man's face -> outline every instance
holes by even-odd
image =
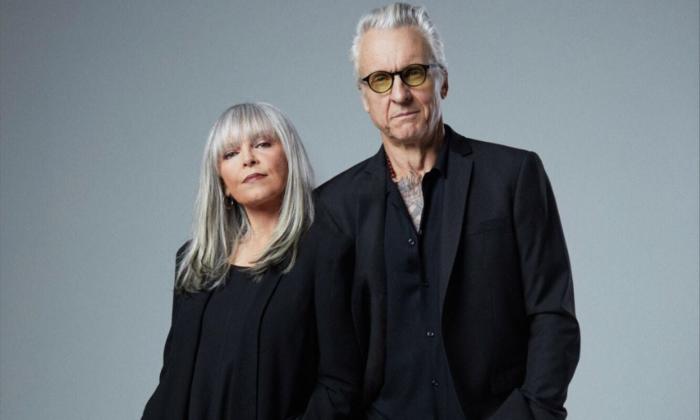
[[[409,87],[396,75],[392,87],[388,92],[379,94],[371,90],[365,83],[361,83],[361,93],[363,105],[375,125],[381,131],[383,141],[389,141],[394,144],[420,144],[434,136],[442,120],[440,103],[447,93],[447,73],[441,74],[441,68],[430,67],[425,83],[416,87]],[[365,33],[360,42],[360,51],[358,59],[359,75],[362,78],[376,71],[396,72],[411,64],[430,64],[432,60],[429,46],[417,28],[411,27],[384,30],[372,29]]]

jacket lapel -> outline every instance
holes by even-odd
[[[449,146],[449,153],[446,183],[441,227],[442,249],[440,260],[440,311],[442,314],[446,293],[459,243],[464,221],[464,215],[470,184],[473,162],[470,156],[471,148],[466,139],[455,133],[449,126],[445,125],[445,131]]]
[[[383,164],[384,156],[383,148],[371,160],[366,169],[367,181],[359,187],[364,189],[359,195],[357,206],[358,218],[358,230],[356,243],[361,245],[357,248],[358,262],[358,267],[355,268],[365,280],[374,280],[369,284],[378,283],[384,283],[378,279],[383,279],[384,273],[384,233],[386,202],[386,176]]]
[[[357,282],[367,288],[369,299],[369,334],[366,348],[370,349],[367,359],[364,389],[366,394],[364,396],[365,400],[372,399],[371,391],[380,389],[383,382],[383,370],[386,350],[385,346],[386,328],[386,287],[384,253],[384,234],[386,203],[386,170],[384,165],[385,155],[382,147],[377,154],[370,160],[365,170],[366,181],[357,187],[364,189],[358,196],[357,212],[356,265],[355,269]],[[360,320],[356,319],[356,325],[365,324]],[[355,314],[361,318],[368,314]]]

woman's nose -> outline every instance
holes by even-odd
[[[253,150],[250,146],[245,146],[247,147],[242,147],[240,152],[241,156],[244,166],[249,166],[254,164],[257,163],[257,158],[256,160],[255,154]]]

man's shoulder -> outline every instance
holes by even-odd
[[[449,129],[450,137],[450,149],[463,155],[467,159],[462,162],[475,162],[475,170],[481,173],[479,179],[486,180],[499,180],[511,182],[517,178],[525,162],[534,157],[537,159],[535,153],[527,150],[494,142],[474,139],[465,137]],[[463,160],[455,159],[456,163]]]
[[[324,199],[329,196],[340,195],[338,194],[346,195],[355,191],[355,186],[362,185],[357,183],[362,181],[368,176],[367,171],[367,167],[374,157],[374,155],[356,164],[336,175],[316,188],[315,193],[318,197]]]
[[[376,165],[376,160],[373,164],[373,159],[377,159],[377,155],[364,160],[341,172],[315,189],[314,195],[317,214],[325,213],[341,232],[348,234],[356,229],[356,221],[354,215],[355,205],[358,201],[362,192],[366,190],[370,182],[377,182],[371,174],[370,167]]]
[[[489,141],[473,139],[467,139],[476,153],[498,156],[508,157],[509,156],[521,157],[525,154],[530,153],[527,150],[508,145],[498,143]]]
[[[527,150],[495,142],[476,139],[466,137],[456,132],[448,126],[448,130],[451,134],[451,139],[456,149],[467,150],[472,154],[474,159],[482,159],[506,163],[511,162],[521,162],[531,152]]]

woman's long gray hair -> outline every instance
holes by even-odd
[[[286,186],[277,225],[265,250],[249,270],[258,281],[264,272],[275,266],[287,273],[294,265],[297,255],[297,245],[302,235],[313,221],[314,213],[312,198],[313,172],[298,134],[290,120],[277,107],[264,103],[243,103],[232,106],[223,113],[214,124],[210,132],[203,156],[198,194],[195,206],[191,240],[181,256],[176,276],[175,290],[191,292],[212,289],[224,283],[230,265],[229,258],[251,226],[244,208],[237,203],[227,207],[224,188],[218,169],[224,150],[230,146],[260,135],[272,135],[282,143],[287,160],[288,172]]]

